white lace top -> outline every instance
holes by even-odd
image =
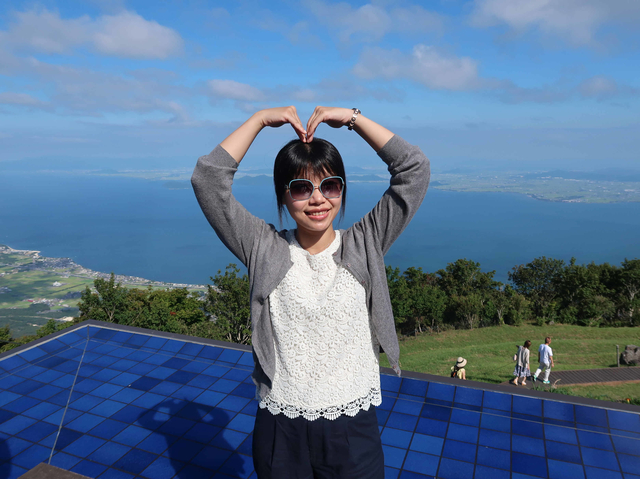
[[[275,374],[270,394],[260,402],[260,408],[267,408],[273,414],[283,413],[290,418],[301,416],[308,420],[324,417],[332,420],[342,415],[354,416],[362,409],[366,410],[381,403],[378,351],[379,347],[373,336],[367,307],[365,290],[352,274],[334,261],[333,254],[340,246],[340,234],[336,230],[336,237],[327,249],[315,255],[311,255],[299,245],[293,232],[289,231],[287,238],[290,244],[290,253],[293,265],[283,280],[269,296],[270,310],[274,331],[276,358]]]

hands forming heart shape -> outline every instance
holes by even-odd
[[[294,106],[280,107],[262,110],[256,113],[259,117],[263,127],[279,127],[287,123],[291,125],[301,141],[308,143],[312,141],[315,131],[320,123],[324,123],[333,128],[339,128],[349,124],[353,115],[353,110],[348,108],[317,106],[308,121],[305,129],[300,119]]]

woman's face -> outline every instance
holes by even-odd
[[[318,187],[323,179],[333,175],[327,174],[319,177],[313,176],[303,178],[310,180],[315,187],[311,197],[305,200],[293,200],[287,189],[284,194],[284,202],[292,219],[296,222],[299,233],[310,233],[316,235],[333,228],[332,224],[340,210],[342,202],[342,196],[335,198],[326,198],[320,191]]]

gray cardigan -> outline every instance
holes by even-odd
[[[284,278],[292,264],[289,252],[289,245],[285,237],[286,230],[278,231],[274,226],[251,214],[232,195],[232,183],[239,164],[219,145],[210,154],[199,158],[191,180],[198,201],[207,219],[225,246],[247,267],[250,284],[250,304],[252,324],[252,339],[255,367],[253,375],[261,399],[268,395],[275,370],[275,356],[274,337],[270,316],[269,295]],[[347,269],[365,288],[368,308],[375,334],[393,369],[400,375],[399,348],[386,277],[384,256],[417,211],[426,193],[430,177],[429,161],[418,147],[409,144],[395,135],[378,153],[391,174],[390,186],[374,208],[362,219],[346,230],[341,230],[341,244],[334,256],[336,262]]]

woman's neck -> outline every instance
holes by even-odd
[[[322,232],[312,232],[297,228],[295,233],[296,239],[302,248],[312,255],[320,253],[330,246],[336,235],[334,229],[330,228]]]

